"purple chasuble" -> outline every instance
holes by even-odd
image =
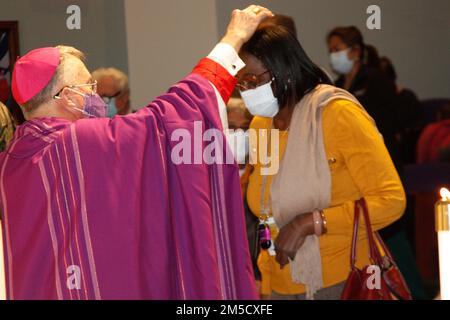
[[[111,119],[84,119],[73,123],[63,119],[53,118],[33,119],[19,127],[8,150],[0,155],[0,186],[7,297],[11,299],[257,299],[244,224],[244,217],[238,170],[236,164],[174,164],[171,159],[172,150],[180,141],[171,141],[172,131],[182,128],[190,133],[194,145],[194,123],[199,120],[203,131],[213,128],[222,129],[218,109],[217,97],[211,84],[199,75],[191,74],[149,105],[136,113]]]

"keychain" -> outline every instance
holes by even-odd
[[[258,229],[259,239],[260,245],[262,249],[266,250],[270,248],[272,244],[270,227],[269,226],[266,222],[261,220]]]
[[[264,250],[267,250],[270,256],[276,256],[275,245],[272,235],[276,236],[274,235],[277,233],[277,229],[275,221],[271,213],[270,196],[267,197],[268,201],[265,200],[266,191],[268,176],[263,174],[262,179],[261,187],[260,206],[260,223],[258,227],[258,231],[260,247]]]

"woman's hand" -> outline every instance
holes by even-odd
[[[261,6],[252,5],[243,10],[235,10],[232,12],[232,16],[225,35],[221,42],[227,43],[234,47],[237,53],[239,52],[243,44],[249,40],[252,36],[261,22],[265,19],[273,16],[273,13],[269,10]]]
[[[282,269],[289,262],[288,258],[294,260],[296,254],[303,244],[307,236],[314,234],[314,221],[312,213],[307,213],[298,216],[294,219],[288,224],[283,227],[280,231],[275,241],[276,257],[276,261],[280,264]]]

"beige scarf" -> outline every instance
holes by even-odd
[[[331,174],[324,146],[322,124],[322,109],[333,100],[342,99],[348,100],[363,108],[356,98],[346,91],[329,85],[319,85],[301,100],[293,112],[287,146],[278,172],[273,181],[271,188],[271,199],[273,216],[278,227],[282,228],[300,214],[328,208],[331,203]],[[322,270],[319,241],[318,236],[312,235],[307,237],[305,243],[298,251],[294,260],[290,263],[292,282],[304,284],[307,290],[306,295],[308,299],[313,299],[313,294],[323,287]]]

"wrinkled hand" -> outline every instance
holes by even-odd
[[[255,5],[252,5],[243,10],[234,10],[232,13],[231,20],[228,26],[227,31],[224,37],[221,42],[227,43],[233,46],[237,52],[239,52],[243,44],[249,40],[252,36],[261,22],[267,18],[273,16],[273,13],[269,10],[263,7]]]
[[[306,213],[298,216],[294,219],[288,224],[283,227],[280,231],[275,241],[276,256],[276,260],[280,265],[282,269],[289,263],[288,257],[293,261],[297,252],[301,247],[304,243],[307,236],[314,234],[314,222],[312,213]]]

